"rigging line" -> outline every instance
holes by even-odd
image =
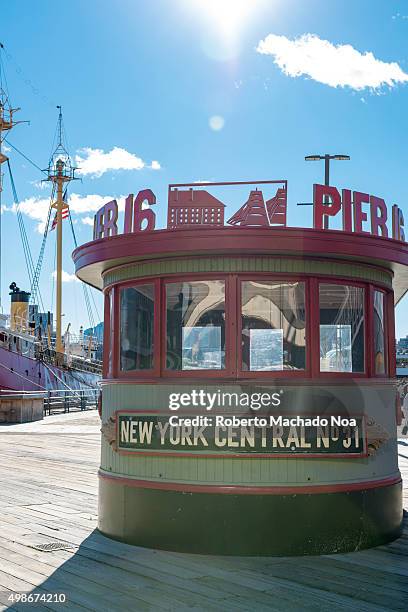
[[[35,272],[31,288],[31,295],[30,299],[31,303],[36,303],[37,294],[39,290],[39,283],[46,243],[47,238],[49,230],[50,220],[52,211],[52,207],[55,191],[55,184],[53,184],[49,207],[41,246],[35,270]]]
[[[91,297],[95,310],[96,314],[98,318],[98,322],[100,322],[102,320],[98,309],[96,304],[95,301],[93,293],[92,288],[89,288],[89,293]]]
[[[34,162],[21,151],[11,143],[9,142],[7,138],[4,138],[4,141],[10,146],[25,159],[37,169],[44,174],[47,175],[47,172],[43,169],[42,169]]]
[[[78,246],[77,241],[73,224],[70,208],[68,211],[70,223],[71,230],[73,238],[75,249]]]
[[[85,303],[86,305],[89,323],[90,327],[94,328],[95,327],[95,323],[92,309],[91,304],[89,298],[88,287],[84,284],[86,283],[82,283],[83,290]]]
[[[13,190],[13,194],[16,207],[17,215],[18,222],[23,246],[24,253],[26,261],[27,271],[30,278],[30,285],[32,281],[32,277],[34,269],[32,258],[30,251],[28,240],[25,230],[21,212],[19,208],[18,198],[14,187]]]
[[[90,302],[89,297],[88,287],[83,283],[83,288],[84,296],[86,303],[87,306],[89,323],[91,328],[95,328],[95,320],[93,314],[92,307]]]
[[[89,326],[93,328],[94,327],[93,322],[93,316],[90,307],[89,297],[86,290],[86,286],[82,284],[83,288],[84,298],[87,311]]]
[[[51,165],[51,161],[53,157],[54,153],[56,149],[56,144],[58,129],[58,122],[55,128],[52,142],[50,154],[49,158],[50,162],[50,166]]]
[[[69,158],[70,156],[69,152],[71,151],[67,135],[65,128],[64,120],[61,118],[62,141],[63,145],[63,146],[68,154]],[[70,160],[71,162],[74,160]]]
[[[46,390],[45,387],[36,383],[27,377],[23,375],[20,374],[13,369],[11,369],[6,366],[2,363],[0,363],[0,367],[1,367],[10,372],[14,375],[19,377],[30,382],[30,384],[34,385],[38,387],[43,390]]]
[[[90,327],[94,328],[95,327],[95,323],[92,308],[90,303],[88,291],[88,287],[84,284],[86,283],[81,283],[82,285],[84,296],[85,303],[87,310],[88,318]]]
[[[83,288],[84,297],[85,303],[87,310],[88,318],[90,326],[93,328],[95,327],[95,320],[93,314],[92,308],[89,297],[88,288],[85,283],[81,283]],[[71,231],[73,236],[74,246],[76,247],[78,246],[74,228],[71,214],[70,209],[68,209]]]
[[[74,389],[69,386],[63,379],[59,377],[53,369],[44,361],[43,363],[44,367],[48,369],[51,374],[61,383],[74,394],[78,395],[79,398],[79,393]]]
[[[83,290],[85,303],[87,311],[90,327],[95,328],[95,322],[94,318],[91,304],[89,299],[88,290],[87,286],[81,282]],[[68,215],[70,223],[71,230],[73,238],[74,246],[77,247],[78,245],[74,227],[72,218],[70,208],[68,208]],[[68,186],[67,186],[64,193],[64,202],[65,200]]]
[[[4,83],[4,90],[9,101],[11,106],[10,96],[9,95],[8,86],[4,64],[2,57],[2,50],[4,50],[4,46],[0,43],[0,84],[3,88],[3,81]]]
[[[21,237],[23,244],[24,255],[26,260],[27,270],[28,274],[30,278],[30,285],[32,281],[32,276],[34,269],[32,258],[29,247],[27,236],[25,231],[24,224],[22,224],[21,212],[19,206],[18,198],[15,186],[10,164],[8,159],[7,162],[9,172],[13,195],[14,202],[16,206],[16,210],[18,222],[20,230]]]
[[[20,235],[22,240],[23,246],[24,256],[26,261],[27,271],[29,277],[30,285],[31,286],[34,278],[35,270],[32,256],[30,246],[28,239],[22,214],[20,210],[20,206],[15,185],[10,163],[9,159],[7,159],[7,164],[9,172],[13,195],[16,207],[17,213],[17,217],[20,230]],[[38,290],[39,300],[43,310],[44,310],[44,306],[40,290]]]
[[[4,56],[8,62],[12,65],[14,70],[26,87],[30,89],[35,96],[40,96],[41,101],[47,105],[54,106],[53,101],[46,95],[28,78],[29,76],[21,67],[16,61],[14,57],[4,45],[1,47],[4,51]]]

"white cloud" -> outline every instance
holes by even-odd
[[[80,281],[76,276],[75,274],[71,274],[63,270],[62,271],[62,281],[63,283],[80,282]],[[57,273],[55,270],[51,275],[52,278],[56,279]]]
[[[215,116],[211,116],[209,120],[209,124],[210,128],[214,131],[219,131],[224,127],[225,121],[223,117],[218,115],[213,115]]]
[[[44,180],[45,181],[30,181],[31,186],[32,185],[37,189],[41,190],[45,190],[50,188],[50,184],[49,182]]]
[[[393,87],[398,83],[408,82],[408,74],[404,72],[396,62],[384,62],[375,58],[372,52],[361,53],[348,44],[344,45],[335,45],[312,34],[305,34],[293,40],[283,36],[270,34],[260,41],[256,49],[258,53],[274,56],[274,62],[281,70],[285,74],[292,77],[307,76],[316,81],[334,87],[349,87],[355,90],[361,90],[366,88],[377,89],[384,86]]]
[[[34,220],[39,222],[36,228],[39,233],[43,233],[47,217],[49,205],[49,199],[33,196],[20,202],[19,207],[21,213]],[[10,206],[4,206],[3,211],[17,213],[17,204],[13,204]]]
[[[75,163],[78,167],[77,174],[81,176],[89,175],[92,179],[100,177],[107,172],[117,170],[141,170],[145,168],[149,168],[153,170],[159,170],[160,166],[159,162],[155,160],[149,165],[141,158],[119,147],[114,147],[110,152],[105,152],[101,149],[95,149],[88,147],[79,150],[75,158]]]
[[[72,192],[68,199],[68,203],[70,207],[71,213],[82,214],[91,212],[95,212],[102,206],[106,203],[113,199],[117,199],[119,204],[121,204],[121,200],[123,200],[123,196],[117,197],[109,195],[100,195],[94,194],[83,196]],[[124,209],[124,202],[123,207]]]
[[[107,195],[103,195],[93,194],[84,196],[74,193],[68,197],[68,204],[73,215],[80,215],[88,213],[94,213],[106,203],[111,200],[116,199],[118,203],[119,210],[123,211],[125,207],[125,196],[122,195],[118,197]],[[44,231],[47,218],[50,200],[47,198],[42,198],[37,196],[33,196],[20,202],[20,209],[21,213],[27,216],[31,219],[38,222],[36,229],[41,235]],[[10,206],[3,206],[2,211],[17,213],[17,206],[14,204]],[[88,222],[81,220],[86,224]]]
[[[88,225],[93,227],[94,223],[94,218],[89,216],[85,217],[84,216],[81,220],[84,225]]]

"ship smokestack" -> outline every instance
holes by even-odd
[[[30,292],[21,291],[14,281],[10,286],[11,305],[10,316],[10,327],[12,331],[26,331],[28,328],[29,304]]]

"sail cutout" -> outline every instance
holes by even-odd
[[[262,191],[256,189],[250,192],[250,195],[247,202],[226,222],[231,225],[246,226],[254,226],[269,227],[269,221]]]
[[[266,202],[266,206],[268,214],[270,225],[280,225],[286,227],[287,221],[287,193],[286,189],[282,188],[278,188],[275,196],[270,199]]]

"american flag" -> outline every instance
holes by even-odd
[[[62,220],[68,218],[69,214],[69,210],[68,208],[64,208],[62,211]],[[51,231],[54,230],[57,225],[57,212],[56,212],[52,223],[51,230]]]

